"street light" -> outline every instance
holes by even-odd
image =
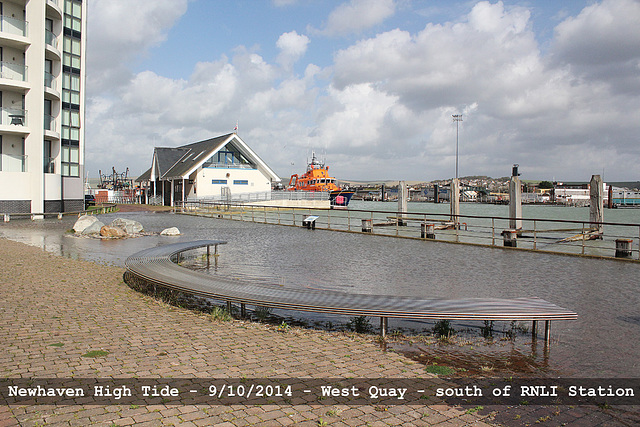
[[[457,115],[452,115],[454,123],[455,121],[456,123],[456,159],[455,174],[455,178],[458,179],[458,139],[459,133],[458,122],[462,121],[462,115],[460,114],[455,114]]]

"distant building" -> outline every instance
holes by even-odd
[[[84,210],[84,127],[85,72],[86,4],[81,0],[23,0],[0,2],[0,213],[41,213]]]
[[[271,193],[272,184],[281,181],[278,176],[237,134],[233,133],[175,148],[155,147],[151,167],[136,180],[146,187],[149,201],[173,207],[178,202],[189,200],[217,200],[255,193]]]

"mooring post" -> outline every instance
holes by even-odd
[[[517,231],[515,230],[503,230],[502,235],[503,233],[503,246],[506,247],[517,247]]]
[[[602,238],[604,217],[603,202],[603,182],[600,175],[592,175],[590,182],[590,228],[595,230],[600,238]]]
[[[615,252],[615,258],[632,258],[632,245],[633,239],[616,239],[615,242],[616,251]]]
[[[518,230],[522,229],[522,212],[521,191],[521,187],[518,170],[518,165],[514,163],[512,170],[512,176],[509,182],[509,208],[510,228],[513,229]]]
[[[385,339],[386,338],[387,326],[387,317],[380,317],[380,335],[382,339]]]
[[[550,322],[549,320],[545,320],[545,340],[548,344],[550,341]]]
[[[457,229],[459,228],[459,216],[460,212],[459,199],[460,192],[459,191],[459,182],[457,178],[453,178],[451,182],[450,189],[450,209],[451,219],[454,223],[454,228]]]
[[[408,211],[407,203],[408,195],[408,189],[405,181],[399,181],[398,194],[398,211],[397,226],[401,226],[405,225],[406,215]]]
[[[421,238],[434,239],[436,238],[434,228],[435,230],[434,224],[422,223],[421,226]]]

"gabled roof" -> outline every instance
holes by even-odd
[[[151,168],[149,168],[149,169],[135,179],[135,182],[145,182],[150,180],[151,178]]]
[[[232,133],[175,148],[155,147],[154,152],[152,168],[137,179],[140,180],[144,177],[148,179],[185,179],[197,169],[203,165],[210,157],[229,143],[233,141],[235,146],[249,159],[256,164],[261,171],[275,181],[279,181],[280,179],[277,174],[262,161],[252,149],[247,146],[237,134]]]

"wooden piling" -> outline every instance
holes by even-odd
[[[510,228],[516,230],[522,229],[522,214],[521,191],[521,187],[520,180],[518,176],[512,176],[509,185],[509,216],[510,220],[509,225]]]
[[[598,235],[602,235],[603,233],[604,212],[603,207],[603,183],[600,175],[593,175],[590,181],[590,215],[591,229],[596,229]]]
[[[453,178],[451,182],[450,191],[450,206],[451,220],[454,224],[455,229],[458,229],[460,211],[459,200],[459,182],[457,178]]]
[[[397,225],[401,226],[405,225],[406,218],[408,210],[407,202],[408,196],[408,189],[405,181],[399,181],[398,194],[398,214]]]

